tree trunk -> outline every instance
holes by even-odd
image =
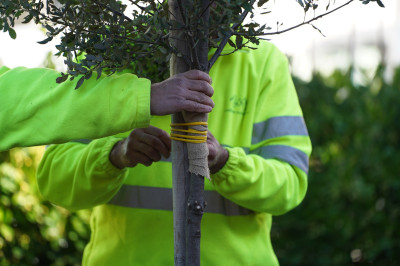
[[[175,265],[200,265],[200,225],[205,204],[204,199],[204,176],[209,176],[207,159],[208,149],[206,143],[195,144],[176,141],[172,141],[173,187],[174,236],[174,257]],[[208,63],[208,27],[203,27],[208,24],[208,11],[209,1],[201,1],[200,9],[197,12],[197,17],[202,14],[202,31],[200,35],[198,29],[190,29],[191,35],[190,37],[187,31],[171,31],[170,35],[172,44],[183,56],[172,55],[171,59],[171,75],[187,71],[191,69],[199,69],[203,71],[207,71]],[[169,7],[172,20],[177,20],[184,25],[192,25],[189,21],[191,17],[196,17],[196,12],[189,7],[194,7],[193,1],[187,0],[169,0]],[[208,118],[207,114],[191,113],[183,113],[172,115],[172,123],[195,122],[202,121],[206,122]],[[194,126],[193,128],[199,130],[206,130],[205,126]]]

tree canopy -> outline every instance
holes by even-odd
[[[94,71],[99,77],[104,70],[109,74],[128,69],[141,76],[156,78],[156,80],[164,78],[168,75],[168,62],[172,54],[182,57],[192,65],[199,66],[197,57],[194,49],[189,56],[183,56],[170,41],[170,30],[177,30],[184,31],[188,40],[194,48],[200,39],[208,39],[209,48],[215,48],[213,56],[209,60],[208,69],[201,69],[205,71],[209,70],[217,58],[221,55],[223,47],[227,44],[234,48],[234,52],[244,47],[253,48],[252,44],[257,44],[260,38],[265,38],[270,35],[282,33],[305,24],[312,24],[313,21],[347,5],[356,0],[349,0],[341,5],[337,5],[334,0],[327,0],[325,8],[327,12],[319,15],[315,15],[310,19],[283,30],[273,30],[270,23],[261,24],[254,21],[255,11],[267,18],[270,12],[267,4],[270,0],[216,0],[210,1],[210,18],[206,26],[201,18],[206,9],[201,7],[202,1],[196,0],[184,2],[189,5],[182,10],[191,10],[191,13],[181,13],[183,24],[179,19],[172,16],[168,9],[168,4],[166,0],[150,1],[128,0],[124,1],[114,0],[90,0],[86,1],[72,0],[5,0],[0,3],[0,30],[7,31],[12,39],[17,37],[14,28],[16,19],[20,19],[24,23],[32,22],[43,25],[46,30],[47,38],[38,42],[44,44],[52,40],[55,36],[60,35],[60,42],[55,46],[59,52],[55,55],[64,56],[68,71],[56,81],[62,82],[68,79],[80,78],[77,87],[86,79],[90,78]],[[306,13],[315,11],[319,7],[318,0],[296,0]],[[365,4],[374,2],[383,7],[383,3],[379,0],[358,0]],[[202,34],[204,27],[208,27],[210,31],[207,37]]]

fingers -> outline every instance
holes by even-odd
[[[210,84],[204,81],[194,80],[190,80],[186,81],[188,82],[187,88],[192,91],[202,92],[204,94],[210,97],[214,94],[214,90]]]
[[[130,163],[126,166],[132,167],[135,166],[139,163],[149,167],[153,162],[160,161],[162,155],[166,158],[170,156],[171,146],[171,141],[168,134],[164,131],[158,128],[151,126],[147,128],[142,128],[133,130],[128,138],[128,143],[125,155],[126,159]]]
[[[146,166],[150,166],[153,162],[148,156],[140,152],[135,151],[131,151],[131,152],[128,156],[130,163],[131,164],[127,167],[134,167],[138,164],[142,164]]]
[[[186,80],[183,84],[183,89],[181,89],[177,92],[177,96],[180,96],[182,101],[176,104],[185,111],[203,113],[207,113],[211,112],[215,105],[212,99],[210,98],[214,92],[213,88],[207,83],[203,81],[196,81]]]
[[[202,105],[206,105],[213,108],[215,105],[212,99],[204,94],[200,92],[190,92],[192,93],[188,93],[184,98],[188,101],[192,101],[198,103]]]
[[[209,105],[201,104],[195,101],[185,100],[186,101],[182,102],[181,107],[186,111],[190,112],[205,113],[209,113],[212,111],[213,107]]]
[[[214,102],[209,98],[213,95],[214,90],[210,84],[211,83],[211,79],[208,74],[198,70],[192,70],[187,72],[179,74],[159,83],[152,84],[150,97],[150,110],[152,115],[165,115],[185,111],[206,113],[211,112],[214,106]]]
[[[171,140],[168,134],[164,131],[158,128],[151,126],[144,130],[144,134],[142,135],[140,141],[141,139],[142,143],[147,144],[149,152],[148,156],[152,158],[157,157],[159,156],[155,156],[154,151],[158,154],[156,155],[162,155],[167,158],[169,157],[171,149]],[[160,157],[157,161],[161,159]]]
[[[180,75],[182,75],[189,79],[194,80],[203,80],[209,83],[210,84],[212,84],[212,80],[210,76],[206,73],[199,70],[192,70],[185,72]]]

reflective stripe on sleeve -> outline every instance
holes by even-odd
[[[80,143],[84,144],[88,144],[93,140],[87,139],[77,139],[69,141],[70,142]],[[46,150],[52,145],[53,145],[55,144],[50,144],[45,146]]]
[[[88,144],[93,140],[87,139],[76,139],[69,142],[75,142],[84,144]]]
[[[298,149],[289,146],[279,145],[271,145],[269,146],[263,146],[256,149],[250,152],[250,154],[255,154],[260,156],[266,159],[275,158],[286,162],[295,166],[299,168],[308,174],[309,162],[309,158],[306,153]]]
[[[253,125],[253,129],[252,144],[256,144],[264,140],[265,140],[282,136],[296,135],[297,136],[308,136],[308,132],[305,124],[303,116],[280,116],[278,117],[273,117],[263,122],[257,123]]]
[[[172,189],[170,188],[149,187],[141,186],[123,185],[119,191],[108,204],[132,208],[151,209],[172,211]],[[206,213],[215,213],[230,216],[246,215],[254,213],[254,212],[238,205],[221,196],[217,191],[204,191],[205,200],[207,203],[205,210]]]

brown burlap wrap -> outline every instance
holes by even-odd
[[[189,172],[206,177],[210,180],[210,175],[208,165],[208,147],[206,142],[204,143],[187,143],[187,147],[189,163]],[[186,123],[195,122],[208,122],[208,114],[196,113],[188,112],[184,112],[183,116]],[[190,128],[201,131],[207,131],[207,126],[201,125],[197,125],[195,126],[190,126]],[[197,135],[195,134],[188,134],[191,135]]]

